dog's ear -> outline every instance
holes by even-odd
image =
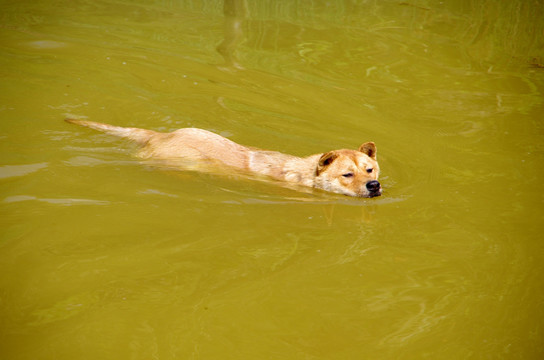
[[[374,160],[376,160],[376,156],[377,150],[374,142],[366,142],[361,145],[358,150],[361,152],[362,152]]]
[[[319,160],[318,163],[316,170],[316,175],[318,175],[328,166],[338,157],[338,155],[336,151],[331,151],[322,155]]]

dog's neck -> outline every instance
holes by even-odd
[[[318,160],[322,154],[317,154],[302,158],[278,152],[259,150],[252,150],[248,153],[247,170],[253,173],[265,175],[282,181],[293,182],[312,187],[314,184],[314,179]]]

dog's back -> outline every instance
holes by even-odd
[[[70,123],[91,128],[115,136],[127,139],[136,143],[141,146],[136,155],[143,159],[152,159],[162,160],[180,158],[195,160],[210,160],[217,161],[231,167],[243,168],[247,166],[248,158],[247,153],[249,149],[219,135],[206,130],[195,128],[187,128],[179,129],[170,133],[163,133],[139,128],[121,127],[85,120],[65,119]]]

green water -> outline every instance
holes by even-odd
[[[544,5],[541,1],[231,1],[225,5],[220,1],[32,1],[0,2],[0,355],[4,359],[539,359],[544,357],[543,173]],[[355,199],[316,191],[305,193],[274,184],[233,177],[155,169],[133,158],[131,144],[61,121],[69,115],[120,125],[168,131],[187,126],[211,130],[240,143],[302,156],[338,148],[355,148],[365,141],[376,141],[384,195],[373,199]]]

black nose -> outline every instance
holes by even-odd
[[[379,191],[380,187],[380,183],[376,180],[374,180],[367,182],[366,185],[367,190],[371,192],[375,192]]]

